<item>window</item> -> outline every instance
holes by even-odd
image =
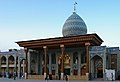
[[[56,64],[56,54],[54,52],[51,56],[52,62],[52,64]]]
[[[117,54],[112,54],[111,57],[111,69],[113,69],[117,70]]]
[[[73,62],[74,64],[78,64],[78,54],[79,53],[75,52],[73,54]]]
[[[12,55],[7,59],[9,60],[9,64],[14,64],[14,60],[15,61],[13,56]]]
[[[6,64],[6,57],[4,56],[2,56],[1,61],[2,64]]]

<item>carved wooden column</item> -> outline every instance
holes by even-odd
[[[28,49],[26,48],[24,48],[25,54],[26,55],[25,58],[25,79],[27,79],[28,67],[28,57],[27,52],[28,54]]]
[[[88,81],[89,79],[89,49],[88,49],[90,45],[90,43],[88,41],[86,44],[85,42],[86,52],[86,75]]]
[[[43,46],[44,52],[44,80],[46,78],[47,70],[47,59],[46,61],[47,55],[47,46]]]
[[[61,78],[63,81],[64,73],[64,45],[60,45],[61,49]]]

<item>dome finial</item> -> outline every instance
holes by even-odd
[[[76,6],[77,2],[75,2],[74,5],[74,12],[76,12]]]

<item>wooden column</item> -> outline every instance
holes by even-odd
[[[89,49],[88,49],[90,45],[90,43],[88,41],[86,44],[85,42],[86,52],[86,72],[87,80],[89,80]]]
[[[47,56],[47,46],[43,46],[44,52],[44,78],[46,78],[47,68],[47,58],[46,60]]]
[[[28,54],[28,49],[26,48],[24,48],[25,54],[26,55],[25,58],[25,79],[27,79],[28,67],[28,57],[27,52]]]
[[[64,45],[60,45],[61,49],[61,78],[63,81],[64,69]]]

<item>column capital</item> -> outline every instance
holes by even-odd
[[[44,49],[48,48],[46,47],[48,46],[43,46]]]
[[[27,48],[24,48],[24,50],[27,50]]]
[[[64,45],[62,44],[59,46],[62,48],[64,48]]]
[[[29,52],[28,51],[28,48],[24,48],[25,53]]]
[[[86,42],[85,45],[86,46],[90,46],[90,42]]]

